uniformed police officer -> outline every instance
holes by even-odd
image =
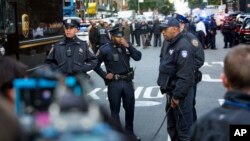
[[[193,47],[181,31],[180,26],[180,22],[175,18],[171,17],[167,17],[164,21],[160,26],[164,28],[162,32],[168,46],[165,50],[165,52],[161,52],[162,56],[160,59],[158,83],[162,92],[167,94],[168,104],[166,108],[168,112],[167,124],[168,132],[170,136],[172,141],[189,141],[190,139],[189,130],[193,122],[193,98],[194,70],[195,66],[194,62],[194,54],[192,49]]]
[[[196,99],[197,83],[201,81],[202,74],[199,70],[203,65],[205,60],[204,51],[202,46],[198,39],[197,39],[195,35],[194,35],[190,32],[188,32],[188,29],[187,24],[189,23],[188,19],[181,15],[177,13],[176,13],[172,16],[174,17],[181,22],[180,23],[181,30],[185,38],[189,41],[192,46],[192,49],[195,55],[195,78],[194,91],[193,111],[194,113],[193,118],[195,122],[197,119],[197,115],[195,107],[196,102],[195,97]]]
[[[107,28],[106,26],[105,28],[106,21],[105,23],[102,19],[100,22],[99,28],[98,26],[99,36],[97,37],[99,40],[99,42],[100,46],[101,46],[107,43],[111,42]]]
[[[125,130],[131,135],[136,137],[134,134],[133,125],[135,100],[133,83],[132,81],[134,76],[134,72],[130,65],[129,60],[130,62],[130,57],[136,61],[139,61],[141,58],[141,52],[137,50],[129,43],[123,38],[124,34],[121,27],[116,27],[110,31],[112,40],[112,43],[108,43],[100,47],[99,51],[97,53],[98,60],[98,64],[95,70],[105,81],[108,87],[108,97],[110,105],[111,115],[116,120],[120,123],[120,119],[119,115],[121,102],[121,98],[123,101],[123,106],[125,110]],[[106,67],[106,71],[102,70],[100,65],[103,61]],[[138,137],[137,140],[141,140]]]
[[[61,41],[51,48],[50,52],[47,57],[45,61],[46,64],[53,70],[55,70],[61,72],[66,75],[70,75],[83,74],[95,68],[97,64],[98,61],[96,57],[89,49],[86,42],[79,39],[76,36],[80,24],[75,20],[69,19],[63,21],[64,26],[65,30],[65,36]]]

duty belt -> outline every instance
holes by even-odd
[[[131,78],[130,73],[126,73],[128,74],[114,74],[114,80],[131,80]]]

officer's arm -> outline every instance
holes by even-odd
[[[58,65],[58,63],[56,59],[55,58],[55,47],[53,46],[50,51],[45,60],[45,65],[49,67],[53,70],[56,70]]]
[[[142,60],[141,59],[142,55],[141,52],[136,49],[132,46],[133,45],[129,43],[129,47],[127,48],[130,54],[130,57],[134,59],[136,61]]]
[[[190,88],[194,81],[194,57],[192,54],[192,52],[191,47],[186,47],[177,52],[177,69],[175,83],[175,87],[173,91],[173,96],[175,99],[179,99],[184,98],[187,94]]]
[[[96,56],[88,49],[87,44],[86,45],[86,49],[87,47],[86,52],[86,58],[85,63],[82,67],[82,71],[81,69],[82,72],[86,72],[94,69],[96,66],[98,62],[98,60]]]
[[[105,80],[106,78],[107,73],[101,68],[101,64],[104,60],[104,56],[102,52],[99,50],[98,49],[97,55],[98,61],[97,65],[94,70],[95,72]]]
[[[205,59],[204,51],[202,47],[200,42],[199,41],[199,46],[197,47],[195,47],[195,70],[197,70],[201,67],[203,66]]]

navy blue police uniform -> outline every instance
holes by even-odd
[[[173,141],[179,140],[180,141],[186,141],[190,140],[189,130],[193,122],[193,100],[194,92],[193,94],[194,74],[194,54],[190,42],[186,39],[181,31],[177,36],[166,42],[164,42],[165,48],[161,50],[166,52],[161,52],[158,81],[157,82],[162,92],[167,94],[168,103],[172,98],[180,100],[179,106],[175,108],[171,108],[169,104],[167,104],[166,108],[168,112],[167,124],[168,132],[170,136]],[[168,17],[161,25],[162,28],[167,28],[172,26],[179,27],[179,21],[172,17]]]
[[[195,97],[196,99],[197,83],[201,81],[202,77],[202,74],[200,70],[198,69],[201,68],[203,66],[205,59],[204,51],[202,45],[195,35],[188,31],[188,27],[186,27],[186,26],[189,22],[187,18],[179,14],[175,13],[174,16],[174,17],[182,23],[186,24],[185,25],[185,27],[182,32],[184,36],[190,43],[195,56],[195,70],[194,68],[195,76],[195,84],[193,86],[194,90],[193,113],[193,118],[195,122],[197,119],[197,115],[195,107],[196,102]]]
[[[110,43],[111,42],[107,29],[105,29],[104,25],[100,25],[99,30],[99,42],[100,46],[105,45],[103,44]]]
[[[45,64],[49,66],[52,70],[58,71],[66,75],[70,75],[83,74],[95,68],[97,64],[98,60],[97,58],[89,49],[86,42],[79,39],[76,36],[72,38],[68,38],[65,36],[62,40],[55,44],[51,49],[47,57],[46,56]],[[79,23],[77,21],[73,20],[64,20],[64,24],[65,28],[70,27],[74,27],[78,28],[79,27]]]
[[[134,72],[130,66],[130,58],[134,59],[135,61],[139,61],[141,58],[141,52],[137,50],[129,43],[129,47],[127,48],[121,45],[116,44],[112,42],[113,43],[108,43],[100,47],[99,51],[97,52],[98,64],[95,70],[105,81],[108,88],[108,97],[110,105],[111,116],[120,123],[120,119],[119,114],[120,110],[121,98],[123,102],[123,107],[125,110],[125,129],[129,134],[134,135],[133,126],[134,114],[135,98],[134,93],[133,78]],[[110,31],[111,35],[121,37],[123,36],[123,31],[120,30],[122,29],[118,27]],[[105,76],[109,73],[115,74],[112,80],[107,80]],[[103,61],[107,70],[105,72],[100,66]]]

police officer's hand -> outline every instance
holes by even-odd
[[[121,45],[122,45],[127,48],[129,47],[129,45],[127,41],[123,38],[121,38]]]
[[[108,80],[112,80],[114,76],[114,74],[110,73],[109,72],[106,76],[107,81]]]
[[[172,98],[171,101],[171,108],[175,108],[179,106],[179,100],[177,99]]]

